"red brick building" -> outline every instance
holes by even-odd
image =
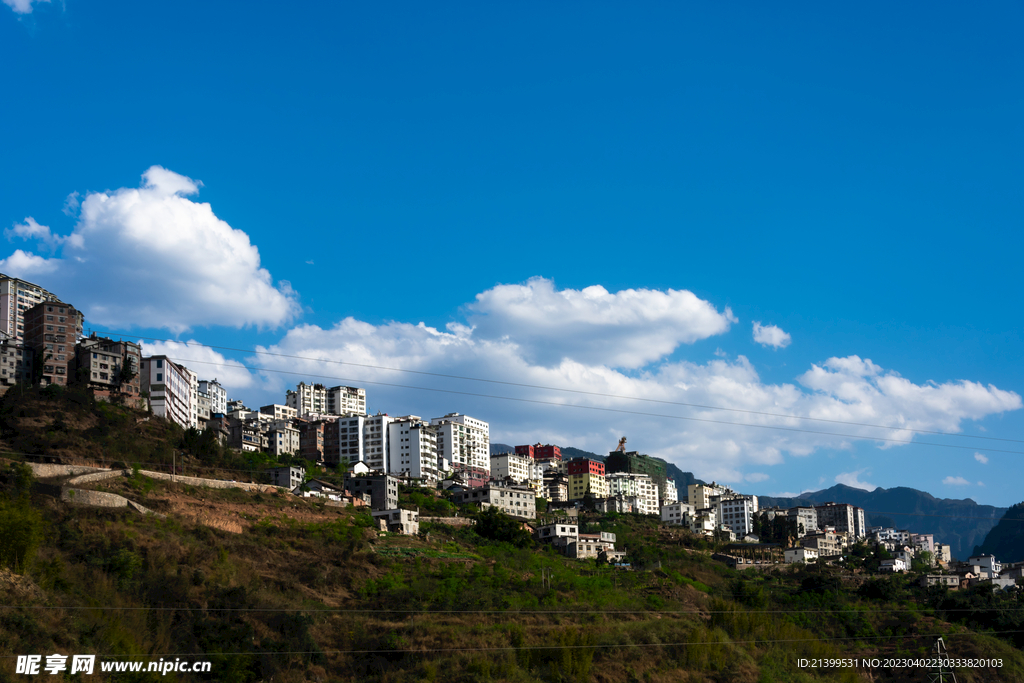
[[[67,304],[56,302],[43,302],[24,312],[24,336],[25,344],[33,349],[36,366],[34,373],[39,382],[43,386],[54,384],[65,386],[69,383],[69,365],[73,365],[76,343],[83,331],[83,315],[73,307]]]
[[[601,462],[584,458],[579,458],[572,460],[567,463],[567,470],[569,475],[591,474],[605,476],[605,465]]]

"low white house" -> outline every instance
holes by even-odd
[[[902,572],[906,572],[908,568],[907,564],[903,559],[896,558],[890,559],[882,560],[879,569],[880,572],[895,573]]]
[[[799,562],[810,563],[815,561],[819,556],[818,549],[806,547],[797,547],[784,550],[784,561],[787,563],[795,563]]]
[[[383,523],[387,531],[395,533],[410,535],[415,535],[419,533],[419,512],[400,509],[392,509],[394,510],[373,511],[371,514],[378,523]]]

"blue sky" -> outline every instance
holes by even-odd
[[[487,420],[497,442],[549,441],[604,452],[626,433],[630,446],[755,493],[797,492],[843,482],[920,488],[935,494],[1007,506],[1022,499],[1017,473],[1024,444],[967,438],[1024,439],[1021,255],[1024,202],[1024,13],[1019,4],[827,7],[808,3],[787,6],[565,3],[509,6],[321,3],[286,11],[278,4],[36,2],[7,0],[0,6],[1,122],[0,222],[6,230],[0,269],[49,287],[84,310],[92,329],[538,385],[961,434],[913,437],[919,442],[966,446],[888,445],[871,437],[906,438],[907,433],[461,381],[235,352],[157,345],[228,381],[230,393],[254,405],[283,400],[284,387],[301,379],[364,381],[373,409],[430,416],[458,410]],[[369,382],[414,385],[630,411],[618,413],[390,387]],[[644,412],[815,429],[849,436],[827,436],[637,415]],[[766,344],[754,340],[754,322],[767,327]]]

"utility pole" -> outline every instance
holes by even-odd
[[[933,671],[929,673],[929,683],[957,683],[955,675],[952,670],[948,665],[948,654],[943,640],[940,636],[933,647],[933,654],[937,661],[938,666],[933,668]]]

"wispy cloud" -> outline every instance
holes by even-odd
[[[964,478],[960,476],[952,477],[954,476],[948,476],[943,479],[942,483],[945,485],[954,486],[966,486],[970,485],[970,482]]]
[[[980,463],[985,464],[989,463],[989,458],[981,453],[974,453],[974,459]]]
[[[871,491],[876,490],[877,486],[860,480],[860,476],[869,471],[866,469],[862,469],[857,471],[838,474],[835,478],[835,483],[843,484],[855,488]]]

